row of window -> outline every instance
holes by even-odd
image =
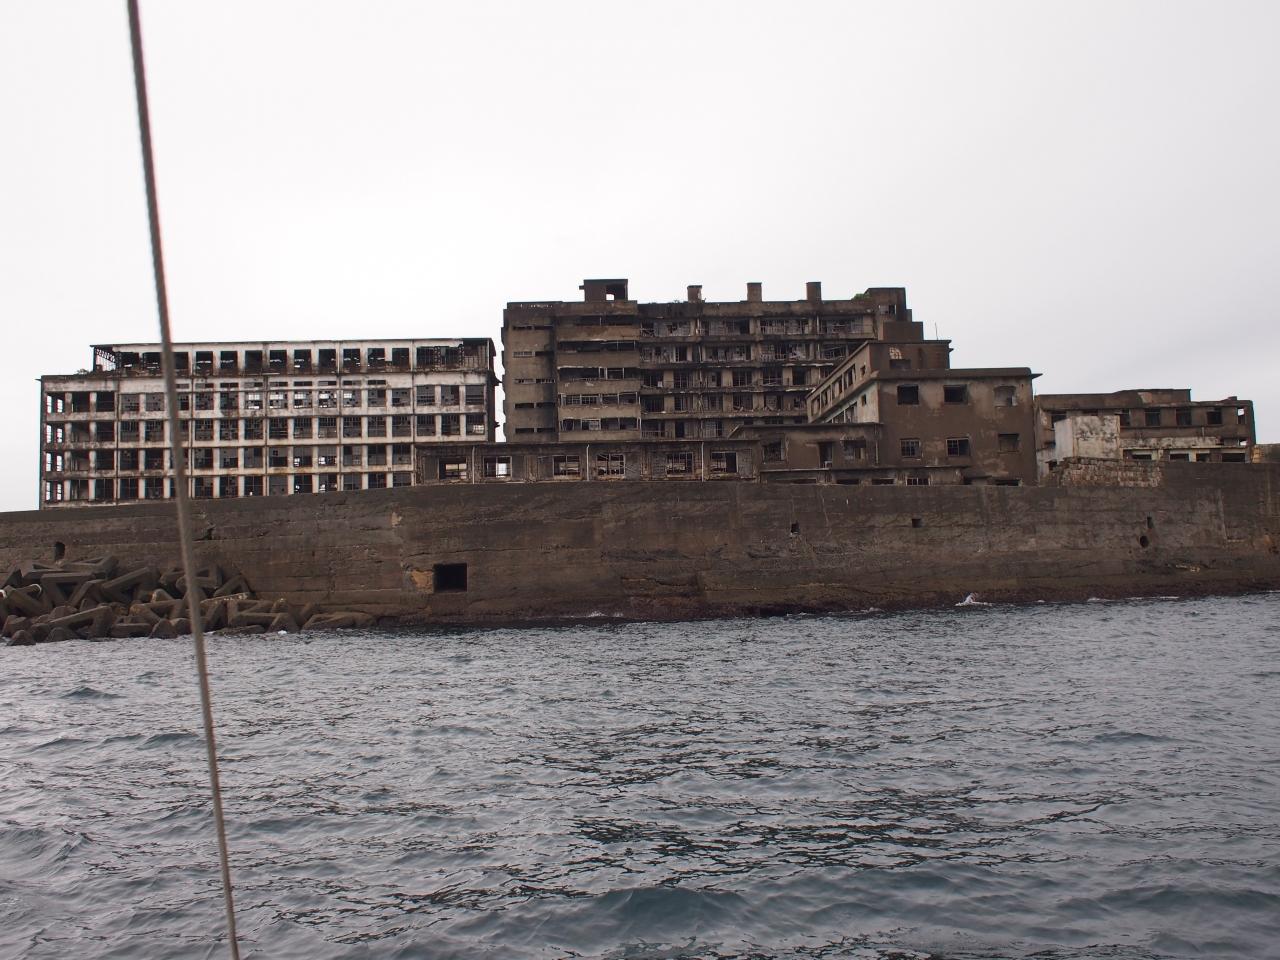
[[[954,437],[946,439],[947,457],[967,457],[971,455],[971,445],[968,437]],[[903,458],[916,459],[922,457],[923,441],[919,438],[901,438],[900,443],[900,453]],[[998,451],[1002,453],[1017,453],[1020,449],[1020,435],[1016,433],[1002,433],[998,435]]]
[[[198,441],[230,441],[264,439],[287,439],[384,437],[485,436],[489,430],[485,414],[453,414],[414,414],[383,416],[311,417],[183,420],[179,422],[180,438]],[[167,437],[166,421],[104,421],[92,423],[46,423],[45,442],[51,444],[104,442],[147,443],[163,442]]]
[[[1176,462],[1213,462],[1215,458],[1214,453],[1202,451],[1197,452],[1189,451],[1168,451],[1165,455],[1165,459]],[[1160,459],[1160,450],[1146,449],[1125,449],[1124,456],[1128,459],[1139,461],[1149,461]],[[1247,454],[1242,451],[1224,451],[1219,454],[1220,462],[1242,463],[1247,461]]]
[[[411,464],[413,446],[409,444],[375,445],[316,445],[296,446],[200,448],[182,451],[184,464],[194,470],[224,470],[296,467],[294,468],[339,466],[349,467]],[[77,472],[119,472],[173,470],[173,456],[168,450],[99,450],[79,455],[45,453],[45,468],[48,473]]]
[[[240,388],[236,385],[224,385],[218,391],[208,390],[178,394],[179,411],[311,409],[327,409],[367,407],[459,406],[485,407],[487,389],[482,385],[420,385],[411,388],[361,387],[337,387],[336,380],[332,387],[312,391],[309,384],[281,385],[282,389]],[[114,392],[97,392],[91,405],[88,393],[46,393],[46,413],[52,415],[64,413],[116,412],[116,396]],[[119,413],[164,412],[166,399],[164,392],[122,393],[119,398]]]
[[[1131,427],[1135,426],[1156,427],[1169,425],[1182,427],[1199,425],[1212,426],[1224,426],[1224,410],[1220,407],[1195,408],[1191,407],[1165,408],[1153,408],[1149,407],[1136,410],[1113,410],[1101,411],[1094,409],[1078,411],[1082,416],[1097,416],[1101,413],[1118,415],[1120,427]],[[1235,412],[1235,423],[1246,423],[1248,418],[1248,407],[1236,407]],[[1058,412],[1051,414],[1051,422],[1056,423],[1066,418],[1066,413]]]
[[[412,474],[409,470],[389,473],[383,472],[335,474],[302,474],[296,475],[192,478],[192,496],[199,499],[273,496],[412,486]],[[88,480],[48,481],[45,485],[45,501],[49,503],[84,501],[100,502],[173,499],[174,493],[174,480],[162,478],[104,478]]]
[[[693,477],[697,473],[695,455],[692,451],[676,451],[654,456],[653,466],[656,473],[669,478]],[[627,473],[627,454],[607,452],[596,454],[593,461],[593,474],[597,479],[624,478]],[[565,479],[581,479],[584,475],[584,456],[575,455],[554,455],[551,459],[551,477]],[[436,478],[445,481],[466,481],[470,479],[471,462],[465,457],[440,459]],[[481,457],[481,477],[488,480],[513,478],[511,456],[496,455]],[[738,457],[735,451],[709,451],[708,456],[708,473],[713,476],[738,474]]]
[[[473,369],[486,367],[489,362],[488,345],[474,344],[455,347],[436,346],[396,347],[341,348],[302,348],[266,350],[256,349],[241,350],[233,349],[214,350],[174,351],[174,364],[179,376],[245,373],[292,373],[329,372],[382,371],[390,369]],[[121,351],[117,355],[117,368],[127,372],[160,372],[162,355],[157,351]]]

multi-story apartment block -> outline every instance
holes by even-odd
[[[874,339],[920,340],[921,325],[911,320],[903,288],[874,288],[846,300],[823,300],[820,283],[809,283],[804,300],[764,301],[760,283],[749,283],[745,301],[703,302],[700,286],[689,286],[686,302],[640,303],[628,299],[628,280],[585,280],[583,302],[511,302],[504,312],[503,338],[505,437],[513,441],[544,441],[656,439],[710,439],[726,436],[740,425],[807,423],[806,398],[815,385],[859,344]]]
[[[1232,396],[1214,401],[1192,401],[1190,389],[1131,389],[1102,394],[1041,394],[1036,397],[1037,457],[1042,476],[1059,461],[1076,455],[1115,459],[1217,462],[1250,462],[1256,438],[1252,402]]]
[[[1035,434],[1032,392],[1033,372],[1028,368],[951,368],[949,340],[888,342],[877,340],[862,344],[813,389],[808,399],[809,425],[776,427],[756,425],[739,429],[733,436],[756,437],[762,442],[762,476],[765,480],[918,485],[945,483],[1016,485],[1035,482]]]
[[[181,438],[194,498],[222,498],[367,489],[412,484],[415,444],[424,441],[477,442],[495,437],[493,347],[490,339],[192,343],[175,345]],[[174,468],[169,450],[160,346],[155,344],[93,346],[92,369],[75,374],[41,377],[41,507],[163,499],[173,496]]]

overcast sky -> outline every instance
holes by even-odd
[[[916,318],[955,343],[955,366],[1031,365],[1040,393],[1188,385],[1201,400],[1236,395],[1256,400],[1260,440],[1280,441],[1278,214],[1280,2],[697,2],[514,2],[149,0],[142,8],[172,315],[176,339],[490,336],[497,340],[505,301],[576,297],[582,277],[630,277],[633,299],[671,301],[699,282],[707,299],[744,299],[747,281],[763,281],[766,299],[801,299],[805,280],[822,280],[829,299],[876,286],[905,286]],[[0,0],[0,397],[4,404],[0,510],[34,508],[37,496],[38,375],[87,367],[90,342],[157,340],[124,0]]]

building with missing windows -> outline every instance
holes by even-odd
[[[860,344],[875,339],[920,340],[923,326],[911,320],[903,288],[872,288],[849,299],[825,300],[819,283],[809,283],[803,300],[764,301],[761,283],[748,283],[745,301],[704,302],[700,286],[689,286],[685,302],[639,303],[628,299],[628,280],[584,280],[582,302],[511,302],[503,312],[504,436],[511,441],[542,441],[662,439],[713,439],[728,436],[740,425],[808,423],[806,400],[813,386]]]
[[[1082,457],[1144,461],[1251,462],[1256,440],[1253,403],[1233,396],[1213,401],[1192,401],[1190,389],[1131,389],[1102,394],[1043,394],[1036,396],[1037,459],[1042,477],[1062,460]]]
[[[405,486],[413,483],[415,443],[465,443],[495,438],[493,344],[489,339],[387,340],[200,343],[175,344],[181,437],[194,498],[230,498]],[[165,499],[173,495],[174,470],[169,449],[160,346],[156,344],[94,345],[92,369],[75,374],[41,377],[41,508]]]

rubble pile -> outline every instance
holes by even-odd
[[[0,583],[0,633],[13,646],[81,639],[174,638],[191,633],[186,578],[180,569],[161,570],[150,564],[121,572],[116,557],[107,557],[47,564],[30,560],[11,569]],[[375,626],[374,617],[358,612],[323,612],[314,604],[301,605],[256,597],[240,574],[227,575],[218,564],[201,566],[196,577],[203,599],[199,605],[205,632],[248,634]]]

